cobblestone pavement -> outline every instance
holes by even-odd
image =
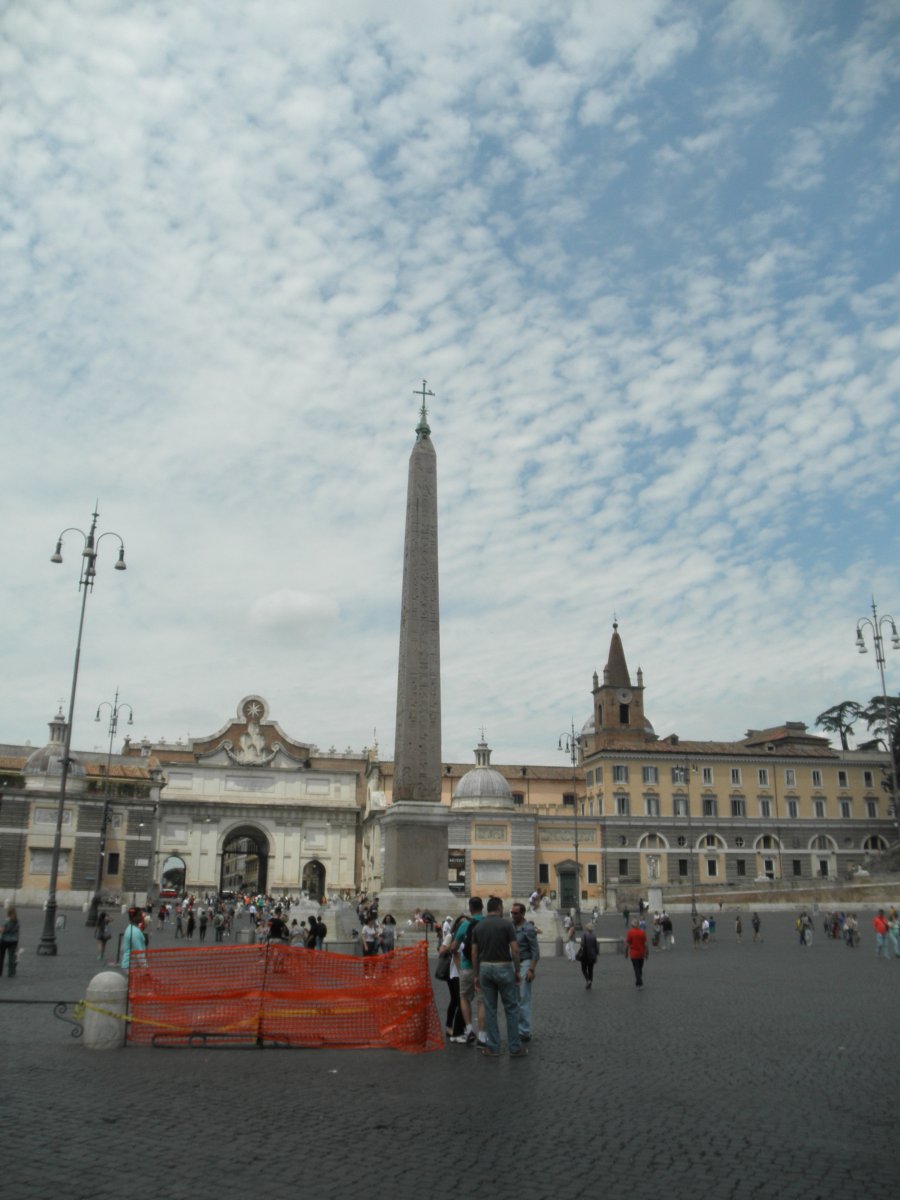
[[[592,991],[585,991],[578,967],[561,958],[543,960],[535,986],[535,1036],[527,1060],[488,1060],[463,1046],[417,1057],[389,1051],[193,1050],[87,1051],[51,1013],[50,1005],[0,1005],[5,1149],[1,1191],[12,1200],[144,1199],[189,1200],[250,1196],[387,1197],[391,1200],[437,1200],[476,1193],[494,1200],[566,1200],[607,1194],[651,1200],[744,1200],[749,1197],[894,1199],[900,1162],[896,1133],[900,960],[875,960],[870,913],[859,913],[864,942],[854,951],[817,933],[811,948],[798,947],[791,914],[765,914],[762,945],[733,939],[733,914],[720,914],[718,941],[705,952],[690,948],[687,917],[676,918],[676,949],[651,955],[640,992],[624,958],[601,957]],[[41,913],[23,912],[25,954],[17,978],[0,980],[0,1000],[79,999],[98,965],[82,918],[71,913],[55,959],[35,956]],[[601,936],[621,932],[620,917],[602,918]],[[443,1016],[446,986],[434,985]]]

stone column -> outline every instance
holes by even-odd
[[[439,920],[454,898],[448,887],[447,832],[449,813],[441,803],[441,726],[437,498],[436,457],[423,403],[417,438],[409,461],[399,653],[394,763],[393,802],[382,817],[382,835],[385,847],[383,887],[379,912],[408,917],[417,908],[431,908]]]

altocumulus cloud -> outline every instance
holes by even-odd
[[[252,605],[249,613],[251,626],[258,631],[282,634],[294,631],[307,633],[312,629],[332,624],[338,617],[338,605],[330,598],[320,594],[284,589],[259,597]]]

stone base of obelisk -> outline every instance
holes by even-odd
[[[443,804],[432,802],[398,801],[385,810],[382,820],[381,830],[384,852],[383,885],[379,897],[379,917],[389,913],[397,919],[411,918],[417,909],[430,909],[439,922],[445,915],[459,910],[459,900],[448,887],[448,834],[449,812]]]

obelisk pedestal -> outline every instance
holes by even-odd
[[[381,818],[384,853],[383,885],[379,900],[379,913],[408,918],[417,909],[431,909],[438,918],[456,902],[448,886],[448,811],[441,802],[441,718],[436,455],[430,437],[425,399],[429,393],[423,380],[421,416],[409,464],[402,595],[392,803]]]

